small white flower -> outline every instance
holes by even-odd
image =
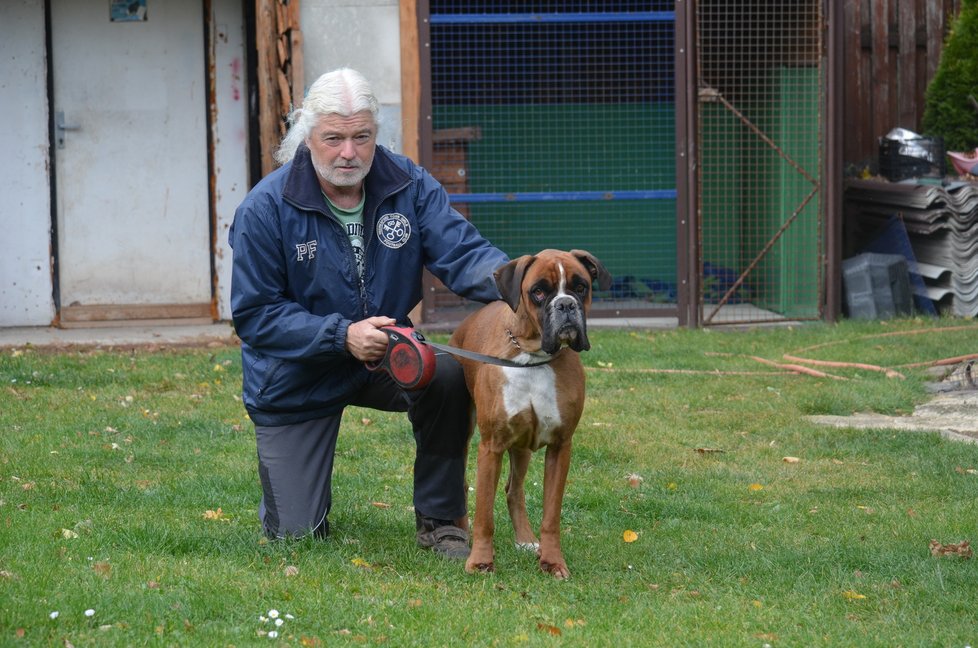
[[[279,618],[275,620],[275,625],[278,627],[282,626],[284,624],[284,620],[280,618]]]
[[[270,609],[267,614],[270,618],[274,619],[279,617],[279,611],[275,609]]]
[[[278,632],[273,630],[271,631],[269,631],[268,636],[269,638],[273,639],[278,637]]]
[[[286,619],[293,620],[295,617],[291,614],[288,613],[284,615]],[[970,646],[969,646],[965,648],[970,648]]]
[[[86,609],[84,613],[86,617],[90,617],[94,616],[95,612],[95,610],[90,608],[91,609]]]
[[[49,618],[53,620],[54,619],[58,618],[59,614],[59,612],[57,611],[53,611],[49,614]]]
[[[262,615],[260,615],[259,618],[260,622],[264,623],[268,621],[268,618]]]

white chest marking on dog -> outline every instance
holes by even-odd
[[[508,417],[513,417],[531,407],[535,413],[538,423],[536,446],[548,445],[552,440],[552,433],[561,423],[556,396],[556,380],[555,373],[549,365],[530,368],[502,368],[505,378],[503,389],[503,402]]]

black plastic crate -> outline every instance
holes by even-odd
[[[915,177],[943,178],[946,174],[946,151],[942,137],[919,137],[914,139],[896,140],[881,137],[879,147],[879,169],[882,176],[893,182]]]

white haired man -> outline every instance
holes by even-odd
[[[439,355],[433,380],[422,391],[404,391],[386,373],[368,371],[364,364],[384,358],[389,337],[379,328],[396,324],[409,325],[408,312],[420,301],[422,269],[427,268],[455,293],[484,303],[499,298],[492,272],[509,260],[451,207],[445,190],[423,168],[377,144],[378,103],[363,75],[347,68],[321,75],[311,87],[275,157],[283,165],[256,185],[237,210],[229,238],[233,251],[231,303],[235,329],[242,341],[244,404],[255,425],[262,496],[259,513],[266,536],[327,536],[331,503],[331,479],[336,440],[344,407],[354,405],[408,413],[415,435],[414,498],[418,544],[446,557],[464,558],[469,554],[467,532],[458,526],[465,515],[464,469],[469,400],[459,364],[448,355]]]

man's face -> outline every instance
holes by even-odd
[[[370,169],[375,151],[377,127],[370,112],[359,112],[350,117],[333,114],[320,117],[306,141],[311,153],[312,162],[322,182],[337,187],[356,187],[360,185]]]

